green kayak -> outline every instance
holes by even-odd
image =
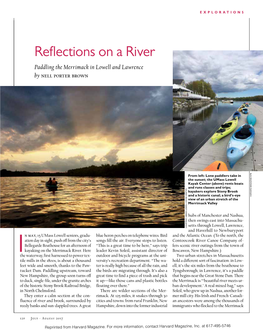
[[[214,134],[211,138],[213,144],[214,144],[224,137],[226,136],[235,130],[237,126],[238,122],[238,118],[236,116],[236,118],[225,123],[221,125],[221,126]]]

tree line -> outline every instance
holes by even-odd
[[[211,99],[215,99],[216,97],[216,93],[214,92],[210,83],[206,82],[203,80],[198,80],[190,82],[186,85],[187,88],[191,90],[195,93],[200,95],[210,97]]]
[[[117,163],[116,165],[105,164],[98,166],[92,166],[76,169],[71,169],[64,173],[56,172],[58,173],[51,173],[19,171],[10,171],[5,169],[1,170],[1,176],[5,177],[18,176],[47,176],[51,177],[64,176],[84,176],[97,177],[136,178],[153,178],[176,179],[176,180],[184,178],[184,172],[173,172],[173,154],[171,154],[163,159],[155,161],[135,161],[135,160]]]
[[[175,172],[173,172],[173,155],[171,154],[164,159],[153,161],[135,161],[135,160],[123,162],[118,163],[114,165],[106,164],[99,166],[91,166],[83,168],[70,170],[68,172],[68,176],[89,176],[112,177],[118,177],[122,178],[126,177],[133,178],[171,178],[175,176]],[[176,177],[182,176],[183,178],[183,174],[181,174]]]
[[[243,97],[233,98],[234,101],[263,101],[263,95],[256,95],[258,96],[248,97]]]
[[[245,97],[238,97],[234,98],[226,97],[221,97],[217,99],[219,100],[225,100],[242,101],[263,101],[263,95],[255,95],[257,96]]]
[[[13,171],[5,169],[2,169],[1,172],[1,177],[18,177],[35,176],[46,176],[51,177],[64,176],[68,173],[58,172],[53,173],[55,172],[50,173],[46,172],[37,172],[19,171]]]

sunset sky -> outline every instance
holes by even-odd
[[[106,163],[113,164],[120,161],[137,160],[155,160],[163,158],[172,152],[172,87],[1,87],[1,130],[2,168],[10,170],[45,171],[66,171],[70,169]]]

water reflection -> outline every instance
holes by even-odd
[[[70,177],[59,177],[59,184],[56,191],[47,189],[42,177],[2,177],[1,182],[1,197],[2,203],[1,207],[2,227],[93,227],[126,226],[130,227],[149,226],[165,226],[184,227],[184,184],[183,179],[172,185],[170,181],[159,179],[110,178]]]
[[[217,107],[216,105],[209,105],[203,107],[196,110],[190,111],[178,111],[173,117],[173,125],[177,125],[181,126],[186,124],[187,122],[187,120],[198,121],[205,121],[205,120],[210,118],[213,112],[214,108],[218,108]]]
[[[216,107],[217,110],[217,106],[213,105],[210,105],[204,109],[195,111],[196,112],[191,113],[191,115],[189,117],[190,120],[195,121],[204,121],[209,119],[210,118],[211,118],[213,111]]]

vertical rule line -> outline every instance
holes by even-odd
[[[248,48],[250,51],[250,17],[248,20]]]
[[[13,313],[15,313],[15,228],[13,228]]]
[[[13,86],[15,86],[15,18],[13,18]]]
[[[13,313],[15,313],[15,228],[13,228]],[[15,86],[15,18],[13,18],[13,86]]]

